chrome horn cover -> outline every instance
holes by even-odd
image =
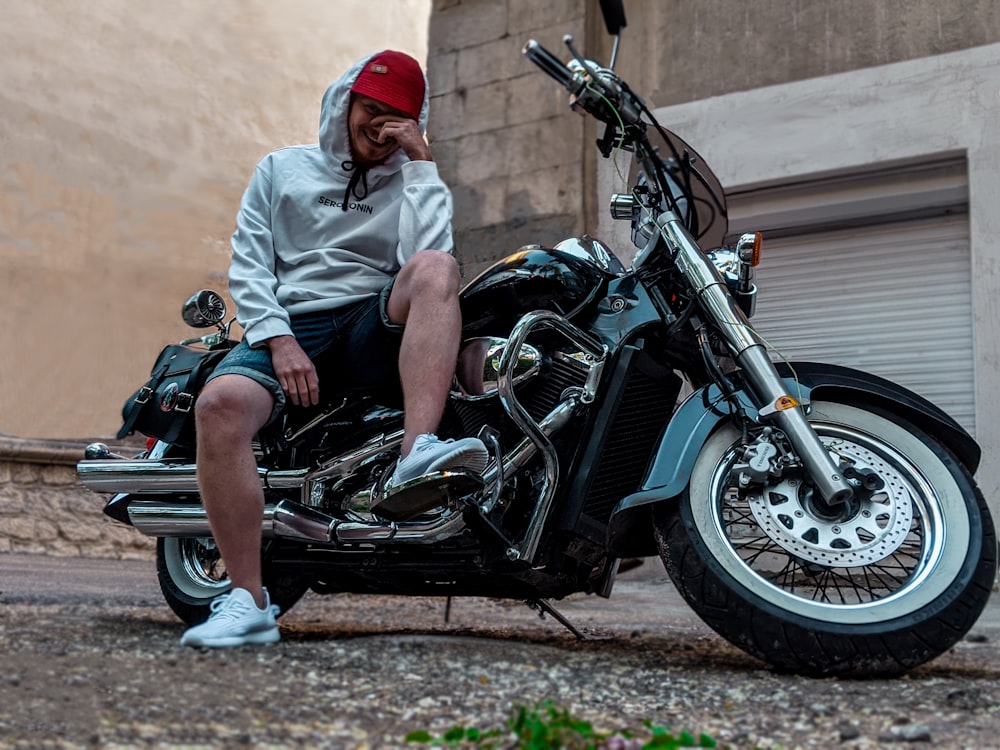
[[[495,337],[479,337],[466,340],[463,344],[459,354],[453,387],[450,393],[451,397],[458,400],[471,402],[484,400],[498,396],[499,367],[501,358],[508,343],[507,339]],[[516,386],[535,376],[541,369],[542,357],[539,351],[531,345],[522,344],[513,372],[512,383]]]

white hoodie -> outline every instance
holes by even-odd
[[[410,161],[399,148],[386,162],[367,171],[367,196],[361,183],[344,199],[352,173],[347,123],[351,87],[371,55],[358,62],[328,88],[321,103],[319,144],[287,147],[268,154],[258,164],[243,197],[231,243],[233,251],[228,287],[237,307],[237,318],[251,347],[275,336],[290,334],[289,315],[341,307],[378,293],[412,255],[425,248],[453,252],[451,195],[432,162]],[[425,96],[418,122],[421,132],[426,130],[429,97]]]

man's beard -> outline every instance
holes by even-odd
[[[391,151],[380,159],[375,160],[371,159],[362,159],[357,155],[353,139],[349,139],[349,149],[351,153],[352,162],[357,166],[363,167],[367,169],[384,164],[392,155],[396,153],[396,150]]]

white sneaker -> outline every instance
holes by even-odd
[[[417,437],[409,454],[398,462],[389,484],[390,489],[421,476],[450,469],[465,469],[480,475],[488,464],[489,454],[483,442],[477,438],[450,439],[442,441],[432,434],[422,434]]]
[[[235,588],[229,593],[218,597],[210,604],[212,613],[206,622],[188,629],[181,638],[181,644],[186,646],[215,648],[254,644],[274,643],[281,639],[275,620],[279,610],[278,605],[271,605],[268,593],[264,589],[265,603],[264,609],[258,609],[251,593],[243,588]]]

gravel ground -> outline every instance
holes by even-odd
[[[160,600],[149,562],[89,561],[75,575],[93,576],[88,565],[119,581],[120,592],[101,597],[82,587],[50,580],[27,595],[22,586],[37,559],[0,554],[0,641],[4,647],[0,675],[0,747],[258,747],[399,748],[407,733],[421,728],[437,734],[457,724],[487,728],[502,725],[511,707],[549,699],[602,729],[628,728],[645,737],[642,720],[714,737],[722,748],[1000,747],[1000,622],[993,603],[979,626],[949,653],[900,680],[815,680],[778,674],[722,641],[690,616],[654,560],[621,577],[610,600],[575,596],[557,605],[589,638],[580,642],[554,621],[515,603],[481,599],[455,600],[445,623],[445,599],[309,595],[283,619],[280,645],[205,652],[178,646],[182,626]]]

